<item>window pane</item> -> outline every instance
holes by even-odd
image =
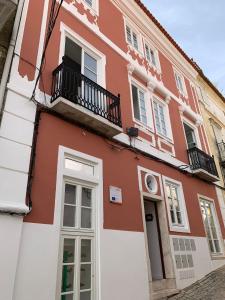
[[[140,117],[140,113],[138,99],[138,91],[137,87],[136,87],[132,85],[132,94],[133,102],[134,116],[136,119],[141,121]]]
[[[75,243],[75,239],[64,239],[64,243],[63,258],[63,262],[66,263],[73,263],[74,261],[74,257]]]
[[[151,56],[151,61],[154,66],[156,66],[156,63],[155,54],[153,50],[150,50]]]
[[[91,220],[92,210],[88,208],[81,208],[81,228],[92,228],[92,222]]]
[[[81,264],[80,271],[80,288],[81,290],[90,289],[91,287],[91,264]]]
[[[71,227],[75,227],[75,214],[76,210],[75,206],[73,206],[65,205],[64,208],[63,225],[64,226]]]
[[[92,205],[91,200],[92,190],[88,188],[84,188],[83,186],[82,191],[82,206],[91,207]]]
[[[218,240],[214,240],[215,250],[218,254],[221,250],[220,249],[219,241]]]
[[[94,73],[97,74],[97,60],[95,59],[85,52],[84,55],[84,67],[88,69]]]
[[[150,61],[150,54],[148,45],[145,45],[145,49],[146,55],[147,60]]]
[[[73,291],[74,274],[74,266],[68,265],[64,265],[62,271],[62,283],[61,288],[62,292],[66,292]]]
[[[84,75],[90,79],[91,80],[95,82],[97,82],[97,74],[96,74],[90,70],[88,68],[84,67]],[[92,91],[91,87],[90,89],[90,93]]]
[[[66,184],[65,187],[65,198],[64,202],[68,204],[76,204],[76,186],[68,184]]]
[[[176,223],[175,220],[174,211],[172,210],[170,211],[171,217],[171,221],[173,224]]]
[[[87,240],[82,239],[81,242],[81,262],[91,262],[91,240],[89,239],[85,239]]]
[[[61,300],[73,300],[73,294],[65,294],[67,295],[62,295],[61,298]]]
[[[88,5],[92,7],[92,0],[85,0],[85,1]]]
[[[131,31],[129,27],[127,25],[126,27],[127,41],[131,44],[132,44]]]
[[[133,43],[134,49],[135,47],[138,51],[138,43],[137,36],[134,32],[133,34]]]
[[[87,291],[85,292],[81,292],[80,295],[80,300],[91,300],[91,291]]]
[[[192,147],[196,146],[196,140],[194,130],[189,126],[185,123],[184,124],[185,134],[188,146],[188,148],[192,148]]]
[[[67,168],[75,171],[84,173],[88,175],[94,175],[94,167],[90,165],[83,163],[67,158],[65,160],[65,168]]]

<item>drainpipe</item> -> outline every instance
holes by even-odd
[[[14,51],[19,28],[22,14],[25,0],[19,0],[17,11],[15,18],[12,34],[9,46],[5,63],[1,81],[0,88],[0,124],[1,126],[1,122],[4,108],[4,98],[6,90],[9,75],[12,62],[13,58]]]

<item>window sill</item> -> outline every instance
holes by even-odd
[[[148,126],[143,123],[142,123],[139,121],[135,119],[134,121],[135,123],[135,127],[139,129],[141,131],[147,134],[154,133],[154,132],[153,128]]]
[[[219,254],[211,254],[211,260],[225,260],[225,257],[223,253]]]
[[[141,56],[141,58],[145,58],[144,57],[143,53],[139,50],[138,50],[131,44],[127,41],[126,41],[128,45],[128,46],[130,49],[131,50],[132,50],[137,54]]]
[[[171,232],[177,232],[190,233],[190,229],[186,227],[178,226],[171,226],[170,224],[169,228]]]

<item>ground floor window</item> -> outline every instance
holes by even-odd
[[[94,239],[94,226],[93,221],[94,209],[93,200],[94,188],[90,186],[70,181],[65,181],[64,188],[62,226],[61,235],[62,239],[61,260],[61,300],[93,300],[94,257],[93,247]]]
[[[202,215],[205,228],[211,253],[214,254],[221,253],[221,249],[220,244],[218,232],[216,225],[215,215],[213,203],[210,201],[206,201],[208,200],[201,199],[200,202]]]
[[[61,300],[73,300],[77,299],[84,300],[89,300],[93,299],[93,251],[92,249],[93,239],[88,237],[83,237],[79,236],[75,237],[69,236],[63,236],[63,258],[62,263],[61,286]]]

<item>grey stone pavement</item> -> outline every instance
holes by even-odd
[[[225,299],[225,266],[224,266],[205,276],[205,277],[186,288],[176,295],[171,297],[168,297],[168,300],[221,300]]]

